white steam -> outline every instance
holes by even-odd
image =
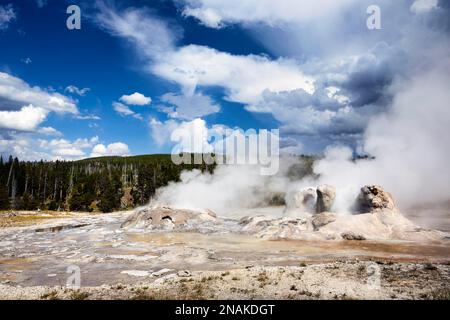
[[[364,136],[362,150],[376,159],[355,162],[349,161],[352,155],[351,150],[345,147],[334,147],[326,150],[326,157],[315,165],[315,172],[321,175],[320,181],[335,185],[338,190],[336,205],[337,209],[345,211],[356,190],[365,184],[376,184],[380,185],[393,194],[399,205],[404,208],[425,204],[434,204],[450,200],[450,172],[449,168],[450,146],[448,139],[450,135],[450,91],[448,87],[450,80],[449,69],[441,66],[441,68],[416,77],[412,81],[396,86],[397,92],[390,110],[386,113],[378,116],[370,122]]]
[[[387,112],[372,119],[367,127],[360,150],[375,158],[366,160],[352,161],[352,150],[344,146],[329,147],[325,152],[325,157],[314,165],[314,172],[319,175],[319,179],[307,178],[300,181],[291,181],[286,171],[292,164],[293,158],[282,158],[279,174],[272,176],[261,176],[258,166],[238,166],[224,165],[218,166],[213,175],[203,174],[197,170],[183,173],[179,183],[173,183],[158,191],[157,202],[178,207],[194,209],[209,209],[221,214],[241,209],[261,206],[267,203],[267,199],[278,193],[288,194],[307,187],[326,183],[335,186],[337,190],[337,196],[334,206],[336,212],[348,212],[353,204],[362,186],[370,184],[380,185],[392,193],[401,209],[424,204],[434,204],[450,200],[450,178],[449,162],[450,156],[450,145],[448,141],[450,134],[450,91],[448,87],[450,76],[447,68],[441,68],[416,77],[410,81],[394,85],[395,89],[393,103]]]
[[[201,210],[208,209],[222,215],[236,210],[261,206],[273,193],[285,191],[288,182],[283,173],[273,176],[267,176],[261,175],[259,166],[255,165],[218,165],[213,175],[206,173],[202,174],[199,170],[186,171],[181,174],[181,182],[176,183],[172,183],[165,187],[158,190],[156,202],[160,204],[165,204],[180,208],[184,208],[196,210]]]

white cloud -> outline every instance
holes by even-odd
[[[203,24],[208,27],[217,29],[223,27],[222,18],[220,14],[215,10],[210,8],[192,8],[188,7],[183,10],[183,15],[187,17],[191,16],[196,18]]]
[[[150,97],[147,97],[140,93],[136,92],[130,95],[123,95],[119,100],[124,103],[130,105],[135,105],[140,106],[149,105],[151,102],[152,101]]]
[[[206,123],[203,119],[198,118],[188,122],[181,122],[171,136],[171,141],[177,143],[173,151],[175,153],[183,152],[198,153],[212,152],[213,150],[212,146],[208,142],[208,129]]]
[[[6,139],[0,135],[0,152],[4,158],[10,155],[18,156],[22,160],[38,160],[42,159],[49,160],[51,159],[47,152],[44,152],[38,148],[38,144],[33,140],[26,136],[22,135],[15,135],[10,137]]]
[[[122,115],[131,115],[135,114],[129,107],[119,102],[113,102],[113,104],[112,105],[114,110],[118,113]]]
[[[296,0],[278,0],[275,4],[273,0],[229,0],[225,1],[209,0],[182,0],[186,4],[182,13],[186,16],[193,16],[206,26],[213,28],[219,28],[228,23],[264,23],[270,25],[278,25],[288,23],[307,23],[313,20],[326,17],[327,15],[334,14],[353,3],[357,0],[304,0],[300,1]]]
[[[119,115],[124,116],[131,116],[137,119],[142,120],[143,120],[142,116],[140,114],[136,113],[133,111],[127,106],[122,103],[118,102],[113,102],[112,104],[113,108]]]
[[[96,115],[90,114],[86,114],[88,115],[75,115],[75,118],[79,120],[101,120],[101,117],[100,117]]]
[[[75,102],[71,99],[61,94],[47,91],[36,86],[32,87],[23,80],[0,71],[0,101],[4,100],[8,101],[8,104],[11,104],[11,108],[20,107],[30,104],[48,111],[52,111],[62,113],[70,113],[77,114],[78,110]]]
[[[184,152],[192,152],[199,153],[212,151],[212,147],[208,142],[209,129],[203,119],[198,118],[191,121],[184,121],[180,122],[173,120],[168,120],[164,122],[161,122],[155,119],[151,119],[149,125],[150,123],[151,134],[154,141],[160,146],[169,145],[174,147],[173,153]]]
[[[92,157],[111,156],[126,156],[130,154],[129,148],[127,144],[120,142],[115,142],[117,143],[112,143],[106,146],[103,144],[98,144],[93,148],[90,156]]]
[[[308,141],[323,136],[342,141],[351,137],[359,138],[371,117],[388,107],[390,96],[388,88],[394,77],[407,75],[435,60],[439,62],[439,52],[444,57],[448,56],[448,35],[439,30],[447,25],[439,15],[433,16],[433,31],[428,30],[423,20],[412,17],[408,9],[413,1],[381,1],[381,6],[393,14],[397,19],[383,19],[383,29],[394,31],[389,33],[375,33],[367,30],[364,19],[348,19],[343,11],[354,5],[353,10],[359,10],[364,18],[367,6],[355,0],[342,1],[326,0],[304,0],[301,4],[296,0],[281,0],[275,4],[270,0],[225,1],[203,0],[187,1],[184,14],[194,16],[210,27],[221,27],[231,23],[242,23],[275,56],[290,56],[301,57],[304,64],[292,59],[273,59],[265,56],[232,54],[197,45],[177,46],[176,40],[167,23],[153,17],[143,10],[134,9],[119,13],[104,7],[101,14],[108,18],[107,29],[113,34],[131,41],[149,64],[143,66],[158,76],[181,86],[183,92],[176,97],[188,97],[201,92],[204,87],[219,87],[225,90],[226,99],[247,104],[247,110],[254,112],[271,112],[285,132],[303,142],[306,150]],[[167,141],[166,131],[181,124],[173,119],[165,122],[153,121],[154,140]],[[171,117],[189,121],[196,116],[191,109],[183,115],[177,108],[177,103],[171,102],[176,108],[161,109]],[[382,43],[378,47],[386,46],[387,50],[372,50],[374,43]],[[307,98],[295,95],[296,91],[303,91]],[[274,28],[261,27],[261,23],[278,26]],[[422,46],[428,38],[434,46]],[[434,6],[432,2],[427,2],[430,9]],[[260,31],[269,31],[270,37]],[[153,25],[158,32],[151,32]],[[323,151],[318,148],[313,152]]]
[[[234,55],[203,46],[190,45],[181,48],[176,51],[167,53],[157,64],[153,65],[152,69],[155,74],[179,84],[188,92],[193,92],[197,86],[219,86],[225,88],[227,92],[227,98],[232,101],[244,103],[253,103],[259,100],[263,91],[267,89],[276,92],[301,88],[311,93],[314,91],[314,80],[303,73],[295,61],[281,58],[275,61],[263,56],[251,55],[244,56]]]
[[[6,73],[0,72],[0,128],[14,130],[33,131],[44,121],[50,112],[67,113],[78,114],[78,110],[74,101],[67,97],[58,93],[46,91],[36,86],[32,87],[22,80]]]
[[[411,5],[410,9],[413,13],[418,14],[429,12],[431,10],[437,8],[438,2],[438,0],[417,0]]]
[[[82,149],[71,147],[73,148],[61,148],[53,150],[52,149],[52,154],[57,157],[61,157],[63,159],[77,158],[81,158],[85,156],[85,154]]]
[[[90,90],[90,88],[83,88],[81,89],[73,85],[69,85],[69,86],[65,88],[65,91],[70,93],[79,95],[80,96],[85,96]]]
[[[172,119],[162,122],[152,118],[149,123],[152,137],[154,142],[159,146],[172,146],[171,153],[187,152],[192,153],[205,153],[214,152],[218,154],[228,153],[230,157],[235,150],[227,152],[225,144],[229,141],[233,140],[237,137],[243,138],[248,137],[243,131],[238,128],[232,129],[224,125],[217,124],[210,126],[207,125],[206,121],[200,118],[193,119],[192,121],[177,121]]]
[[[86,156],[86,150],[94,147],[99,142],[99,138],[95,136],[89,139],[85,138],[80,138],[72,141],[65,139],[56,139],[48,140],[38,139],[38,145],[41,150],[47,152],[51,159],[60,159],[73,160],[80,159]]]
[[[17,133],[12,133],[5,137],[0,134],[0,153],[4,156],[13,155],[19,157],[20,160],[33,161],[42,159],[45,160],[79,160],[90,156],[94,157],[112,155],[117,155],[122,156],[130,154],[129,147],[125,143],[119,142],[111,143],[106,146],[100,143],[99,139],[96,135],[90,138],[79,138],[75,140],[61,139],[34,139],[30,133],[19,132]],[[42,134],[50,133],[52,134],[58,131],[53,128],[47,127],[40,130]]]
[[[294,60],[282,59],[273,60],[265,56],[251,55],[235,55],[213,49],[205,46],[191,45],[177,48],[175,45],[177,37],[171,30],[168,24],[150,15],[145,10],[133,9],[120,13],[104,5],[101,5],[98,20],[101,25],[114,35],[124,38],[133,43],[140,54],[148,60],[149,70],[156,75],[181,85],[185,94],[193,94],[197,86],[217,86],[225,88],[228,100],[245,103],[253,103],[259,100],[261,94],[266,88],[275,92],[302,88],[309,92],[314,91],[314,79],[305,75],[298,64]]]
[[[174,26],[169,26],[168,23],[153,16],[147,10],[131,9],[119,13],[101,1],[97,2],[100,12],[97,16],[97,20],[103,28],[107,30],[114,35],[127,39],[133,42],[139,50],[140,53],[147,57],[157,57],[165,55],[167,52],[172,50],[177,39],[177,28]]]
[[[48,136],[62,136],[63,134],[59,131],[56,129],[52,127],[43,127],[36,131],[40,134]]]
[[[179,122],[175,120],[169,120],[162,122],[152,117],[149,122],[150,131],[154,142],[160,147],[170,142],[170,137],[173,131],[179,126]]]
[[[72,142],[70,140],[64,139],[43,140],[39,140],[40,142],[40,147],[46,149],[56,149],[71,148],[75,148],[84,149],[93,147],[93,146],[99,142],[99,137],[95,136],[89,139],[85,138],[79,138]]]
[[[95,136],[90,138],[80,138],[73,141],[66,139],[52,139],[48,140],[44,139],[35,139],[34,134],[23,132],[13,132],[4,137],[0,133],[0,152],[3,156],[11,154],[18,157],[22,160],[31,161],[43,159],[44,160],[76,160],[87,157],[86,155],[95,145],[99,143],[99,138]],[[58,132],[53,128],[40,128],[41,134],[51,133],[52,134]]]
[[[0,30],[3,30],[8,28],[10,22],[16,18],[16,14],[12,6],[12,5],[1,6],[0,4]]]
[[[18,111],[0,111],[0,128],[10,129],[14,130],[31,131],[35,130],[46,118],[48,111],[42,108],[34,106],[30,104],[30,105],[23,107]]]
[[[214,101],[210,97],[201,94],[183,95],[179,95],[172,93],[168,93],[161,96],[161,101],[162,101],[174,107],[164,108],[160,111],[166,112],[171,118],[175,118],[185,120],[190,120],[207,115],[214,113],[220,112],[220,106],[214,103]]]

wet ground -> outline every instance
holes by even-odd
[[[76,266],[81,269],[81,286],[99,286],[105,284],[127,283],[132,284],[143,280],[148,281],[182,270],[197,271],[209,271],[238,269],[253,266],[298,266],[305,263],[352,260],[359,259],[366,260],[370,259],[391,261],[447,263],[450,259],[450,248],[447,243],[426,243],[351,241],[273,241],[262,240],[249,235],[233,233],[222,230],[217,233],[171,232],[139,232],[121,229],[120,225],[130,213],[116,213],[106,215],[86,216],[64,219],[25,227],[0,229],[0,283],[12,285],[31,286],[65,286],[69,275],[67,271],[70,266]]]

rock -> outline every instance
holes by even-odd
[[[164,268],[156,272],[154,272],[150,275],[157,277],[161,276],[168,273],[172,271],[172,269]]]
[[[336,221],[336,216],[334,213],[328,212],[323,212],[314,216],[311,221],[315,231],[319,230],[319,228],[335,221]]]
[[[191,276],[191,272],[188,270],[182,270],[178,271],[177,275],[180,277],[189,277]]]
[[[291,219],[286,217],[277,219],[272,219],[265,216],[255,216],[253,217],[245,217],[240,220],[240,224],[242,227],[241,231],[246,233],[253,234],[261,238],[268,239],[297,239],[301,237],[302,232],[308,229],[308,225],[305,219]]]
[[[302,212],[314,213],[315,209],[317,194],[316,189],[312,188],[307,188],[302,190],[290,193],[286,197],[286,204],[288,210],[297,209]]]
[[[355,232],[344,232],[346,233],[342,233],[341,236],[344,240],[348,240],[350,241],[355,240],[359,241],[363,240],[367,240],[366,239],[363,235],[354,233]]]
[[[330,212],[334,201],[336,196],[336,192],[334,187],[329,185],[322,185],[317,188],[317,198],[316,209],[316,213],[329,212]]]
[[[357,200],[357,211],[364,213],[370,213],[382,210],[398,211],[391,194],[382,189],[380,186],[363,186]]]
[[[150,275],[150,273],[149,271],[137,270],[125,270],[120,272],[122,273],[120,274],[126,274],[130,276],[141,277],[146,277]]]
[[[80,228],[90,225],[86,223],[82,223],[80,224],[72,224],[62,225],[52,226],[44,228],[41,228],[35,229],[35,232],[60,232],[58,231],[73,229]]]
[[[140,228],[159,229],[166,230],[172,230],[190,223],[197,223],[209,221],[214,221],[218,218],[211,211],[199,212],[191,210],[181,209],[176,209],[168,207],[156,207],[152,208],[144,208],[137,211],[128,217],[126,221],[121,226],[121,228],[129,228],[127,227]]]

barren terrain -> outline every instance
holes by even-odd
[[[212,231],[205,230],[173,231],[164,230],[139,232],[132,229],[120,228],[121,224],[131,215],[130,211],[102,215],[33,213],[19,213],[13,217],[2,216],[2,222],[11,221],[8,225],[0,229],[0,299],[252,299],[449,299],[450,253],[448,241],[419,243],[408,241],[348,241],[344,240],[324,241],[268,240],[235,231],[239,220],[227,220],[225,228]],[[77,290],[66,288],[68,266],[78,266],[81,271],[81,288]]]

